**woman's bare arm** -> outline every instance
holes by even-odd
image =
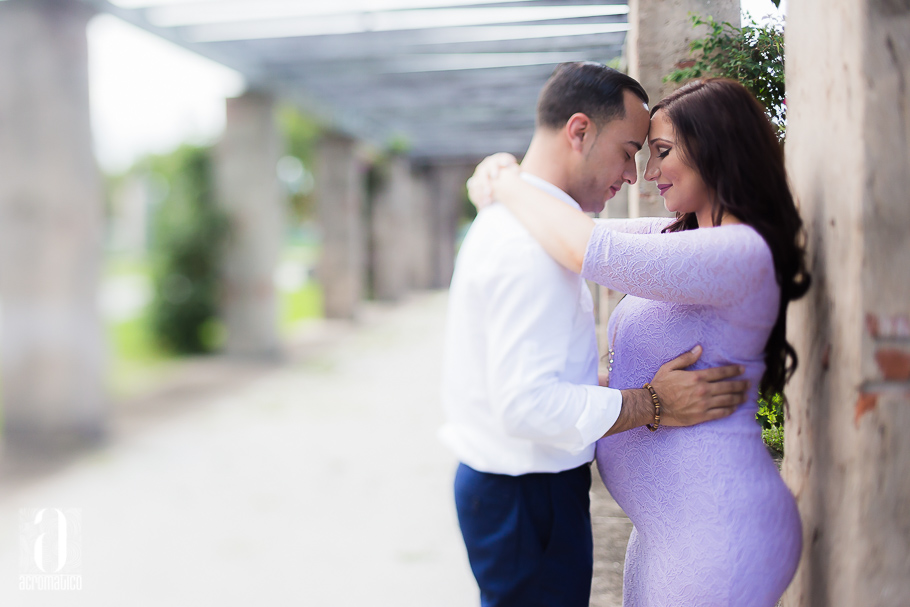
[[[570,207],[562,201],[521,180],[519,167],[514,164],[505,167],[497,166],[478,167],[478,171],[490,171],[490,198],[505,205],[529,231],[532,235],[557,262],[573,272],[580,273],[588,241],[594,226],[593,220],[579,210]],[[479,195],[469,190],[473,199]]]

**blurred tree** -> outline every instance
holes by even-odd
[[[184,145],[171,154],[149,157],[142,163],[143,169],[167,182],[166,193],[155,210],[154,227],[151,249],[154,295],[151,307],[151,319],[155,335],[166,347],[180,353],[199,353],[211,351],[221,345],[223,330],[217,316],[218,311],[220,262],[228,232],[228,218],[217,206],[213,195],[212,148]]]
[[[316,210],[316,202],[314,194],[314,178],[312,170],[315,161],[317,143],[323,131],[322,126],[314,119],[302,113],[292,106],[279,107],[278,116],[279,127],[285,140],[286,154],[278,166],[279,176],[288,189],[290,204],[290,215],[292,222],[297,224],[315,218]]]

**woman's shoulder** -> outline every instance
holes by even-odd
[[[730,247],[753,261],[758,262],[764,261],[773,265],[773,257],[769,246],[765,239],[753,226],[743,223],[737,223],[712,228],[720,231],[718,233]]]
[[[726,259],[725,267],[731,276],[736,276],[738,282],[748,282],[758,289],[768,293],[771,300],[776,301],[778,296],[776,292],[777,284],[773,255],[769,246],[765,239],[753,226],[741,223],[714,227],[703,230],[716,240],[717,249]],[[697,232],[704,231],[700,228]]]
[[[774,262],[770,247],[763,237],[753,226],[742,223],[736,223],[719,226],[698,229],[685,232],[674,232],[674,234],[691,234],[690,238],[706,241],[707,248],[716,254],[724,257],[730,265],[738,267],[743,271],[751,269],[773,268]]]

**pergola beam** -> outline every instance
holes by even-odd
[[[533,128],[537,92],[559,62],[582,60],[606,62],[620,56],[627,28],[626,4],[618,0],[502,0],[494,3],[475,0],[391,0],[382,3],[342,0],[329,4],[276,0],[232,0],[160,4],[144,1],[81,0],[86,3],[244,74],[250,87],[292,101],[340,131],[380,145],[394,138],[410,141],[412,155],[473,155],[527,143]],[[478,138],[490,144],[483,150]]]
[[[378,32],[302,38],[252,40],[210,43],[212,48],[238,49],[242,54],[258,56],[264,65],[277,65],[370,57],[393,56],[404,54],[443,53],[537,52],[543,47],[550,51],[568,51],[621,46],[625,38],[627,22],[618,19],[613,23],[535,26],[520,26],[461,28],[399,32]],[[595,30],[590,33],[569,34],[569,31],[582,31]]]

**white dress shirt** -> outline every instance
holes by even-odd
[[[440,437],[465,464],[479,471],[511,475],[569,470],[593,460],[595,442],[607,432],[619,416],[622,400],[620,391],[597,386],[598,354],[595,336],[592,296],[583,278],[557,264],[503,205],[495,204],[478,214],[460,249],[450,289],[443,380],[443,400],[446,418]],[[579,205],[562,190],[539,178],[523,173],[523,179],[579,209]]]

